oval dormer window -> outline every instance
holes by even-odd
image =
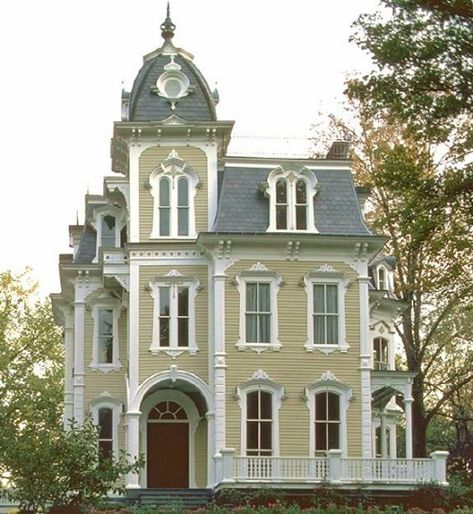
[[[175,78],[169,78],[164,84],[164,90],[167,95],[167,96],[177,98],[175,97],[179,97],[182,90],[182,83],[178,80]]]
[[[159,78],[157,82],[157,91],[160,96],[164,97],[171,101],[176,101],[189,93],[189,89],[190,83],[188,78],[181,71],[175,70],[164,72]]]

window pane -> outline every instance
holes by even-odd
[[[261,444],[260,449],[268,450],[272,450],[272,422],[270,421],[268,422],[261,422],[260,424],[261,436]]]
[[[316,406],[315,415],[315,419],[318,420],[326,420],[327,410],[327,393],[320,393],[316,395],[315,396],[315,408]]]
[[[178,235],[182,236],[186,236],[189,235],[189,209],[180,207],[179,209],[178,207]]]
[[[257,342],[264,343],[271,343],[270,328],[270,324],[271,316],[268,314],[261,314],[258,316],[259,320],[259,341]]]
[[[189,288],[187,287],[179,287],[178,290],[178,315],[181,316],[187,316],[188,314],[188,298]]]
[[[246,317],[246,342],[257,342],[257,315],[255,314],[247,314]]]
[[[325,332],[325,317],[321,315],[318,315],[314,316],[314,344],[324,344],[326,343]]]
[[[338,316],[332,316],[328,316],[326,317],[327,331],[327,336],[326,343],[329,344],[338,344]]]
[[[160,287],[159,290],[159,299],[160,315],[163,316],[169,316],[170,310],[170,288],[168,287]]]
[[[108,408],[100,408],[98,414],[99,414],[98,418],[99,426],[99,439],[112,439],[112,433],[113,414],[112,409]]]
[[[307,208],[304,206],[296,206],[296,228],[299,230],[306,230],[307,228]]]
[[[178,346],[183,347],[188,347],[189,343],[188,338],[188,318],[179,318],[178,321]]]
[[[112,458],[113,450],[113,445],[112,441],[108,441],[102,440],[103,441],[99,441],[99,455],[101,459],[108,459]]]
[[[167,347],[169,346],[169,318],[160,318],[159,322],[160,324],[160,346]]]
[[[283,203],[283,204],[287,203],[287,190],[286,181],[283,180],[279,180],[276,184],[276,203]]]
[[[258,391],[254,391],[247,394],[247,419],[251,420],[252,419],[258,419]]]
[[[248,421],[247,424],[247,449],[258,449],[258,429],[259,423],[256,421]]]
[[[328,285],[326,286],[327,302],[327,307],[326,312],[329,313],[338,313],[338,286],[336,285]]]
[[[160,235],[163,236],[169,236],[170,234],[170,209],[166,207],[164,208],[160,208],[159,211],[159,217]]]
[[[125,226],[121,229],[120,236],[120,244],[122,248],[124,248],[126,243],[127,243],[127,227]]]
[[[246,312],[257,312],[257,300],[258,288],[258,284],[254,283],[246,283]]]
[[[313,309],[314,307],[314,313],[324,313],[325,311],[325,286],[321,284],[315,284],[314,287],[314,304]]]
[[[339,441],[339,424],[337,423],[331,423],[327,425],[328,431],[328,449],[339,449],[340,446]]]
[[[327,444],[326,440],[327,436],[327,424],[325,423],[316,423],[315,426],[315,447],[316,451],[322,451],[327,449]]]
[[[285,206],[276,206],[276,228],[279,229],[287,229],[287,207]]]
[[[299,204],[305,204],[306,202],[306,186],[305,181],[301,180],[298,180],[296,184],[296,203]]]
[[[261,419],[265,419],[269,420],[272,419],[272,397],[271,393],[264,391],[260,391],[260,415]]]
[[[258,284],[259,294],[259,309],[257,309],[261,312],[269,312],[271,311],[270,304],[270,284]]]
[[[168,179],[166,178],[162,178],[159,183],[159,203],[160,207],[169,207],[170,205],[170,183]]]
[[[113,335],[113,309],[99,309],[98,313],[99,321],[99,327],[98,332],[99,336],[109,336]]]
[[[105,360],[100,362],[102,363],[106,363],[110,364],[113,363],[113,338],[111,337],[106,337],[108,338],[104,338],[104,344]]]
[[[338,421],[340,419],[339,406],[339,397],[337,394],[333,393],[327,393],[328,407],[328,420],[334,421]]]
[[[189,203],[188,202],[188,180],[185,178],[180,178],[178,181],[178,206],[181,207],[188,207]]]
[[[101,225],[102,233],[102,247],[115,247],[115,225],[116,221],[114,217],[110,215],[102,216],[102,227]]]

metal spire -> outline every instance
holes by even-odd
[[[167,15],[165,20],[161,25],[160,29],[161,27],[162,32],[161,34],[165,42],[169,42],[173,37],[174,35],[175,25],[172,21],[170,17],[170,6],[168,1],[167,6]]]

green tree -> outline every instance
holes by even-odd
[[[349,114],[350,122],[346,123],[333,117],[329,137],[348,139],[353,143],[353,162],[356,180],[359,185],[368,186],[371,191],[368,218],[370,224],[376,232],[387,236],[386,251],[396,258],[394,293],[406,305],[396,329],[403,345],[407,370],[417,373],[413,386],[413,443],[414,456],[421,457],[426,455],[426,437],[428,425],[436,415],[447,410],[451,399],[473,380],[473,359],[471,321],[468,310],[473,297],[473,245],[468,203],[462,194],[450,194],[457,176],[441,167],[436,160],[436,153],[433,147],[418,140],[404,124],[372,114],[362,103],[354,102]]]

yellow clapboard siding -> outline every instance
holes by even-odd
[[[139,336],[140,340],[139,359],[139,370],[140,382],[159,371],[168,370],[172,364],[178,365],[179,369],[190,371],[208,382],[208,270],[206,265],[166,266],[141,266],[139,284],[140,289],[139,302],[140,321]],[[166,275],[173,268],[185,276],[197,279],[202,287],[195,299],[195,329],[197,345],[199,349],[196,355],[189,355],[186,351],[174,359],[166,354],[152,355],[149,350],[152,341],[153,313],[154,300],[146,289],[154,277]]]
[[[239,338],[240,295],[233,281],[236,274],[251,267],[255,261],[239,261],[227,270],[226,290],[226,339],[227,367],[226,384],[227,388],[226,405],[226,445],[241,451],[241,411],[235,396],[236,387],[250,377],[257,369],[263,369],[274,380],[285,388],[286,398],[282,403],[280,411],[280,455],[309,455],[309,413],[304,396],[305,387],[317,381],[326,370],[332,371],[338,379],[352,388],[354,399],[350,404],[347,415],[348,454],[354,456],[361,455],[361,415],[359,358],[360,353],[358,312],[359,308],[359,292],[354,271],[343,263],[331,263],[335,270],[343,272],[351,279],[345,298],[347,340],[351,346],[347,353],[335,352],[326,356],[319,352],[307,352],[303,345],[307,339],[307,295],[300,281],[306,273],[321,266],[323,262],[268,261],[263,262],[270,270],[277,271],[285,282],[281,287],[278,296],[278,311],[279,339],[283,346],[279,352],[267,351],[258,354],[250,350],[240,351],[235,345]]]
[[[139,161],[139,209],[140,231],[140,241],[148,241],[152,230],[154,200],[148,187],[149,181],[149,177],[152,171],[159,167],[160,163],[167,158],[172,149],[176,150],[180,158],[184,160],[198,175],[200,179],[200,186],[196,192],[194,202],[196,228],[196,232],[205,231],[208,229],[208,187],[207,183],[208,169],[207,156],[203,151],[195,147],[189,146],[178,146],[174,147],[170,146],[157,146],[146,149],[140,156]]]

